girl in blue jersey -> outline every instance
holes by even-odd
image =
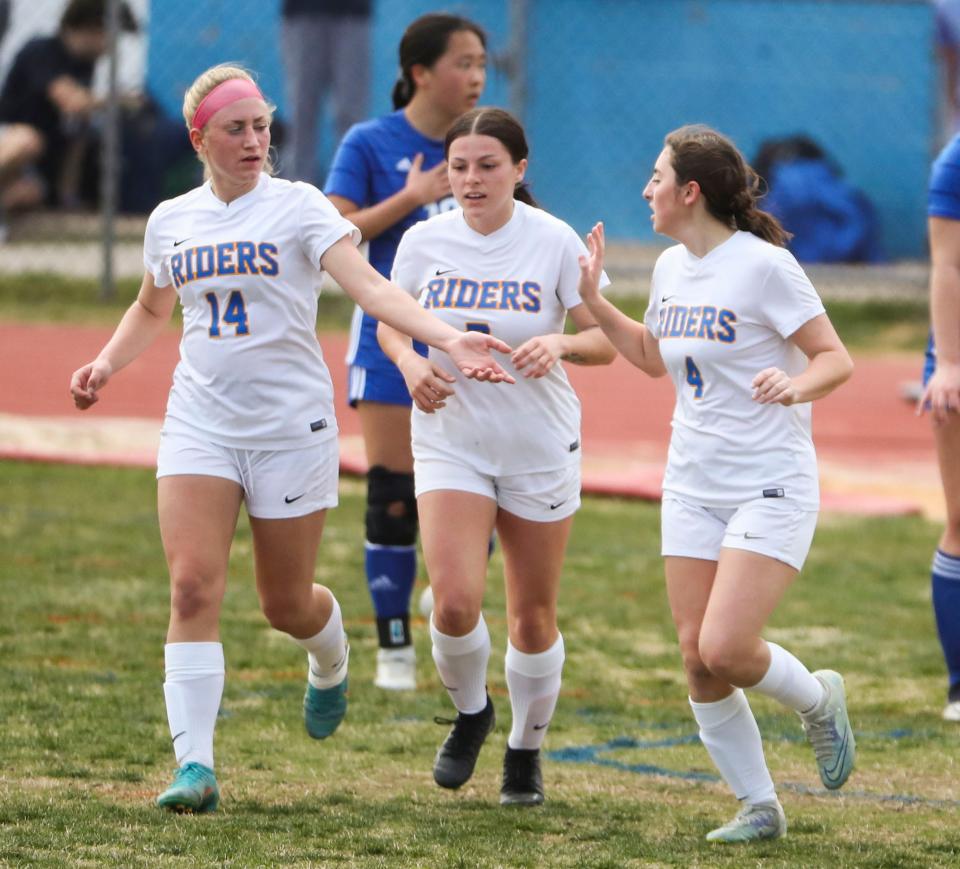
[[[394,113],[352,127],[340,145],[324,190],[338,211],[356,225],[369,245],[370,263],[384,276],[389,276],[399,240],[411,225],[457,206],[447,177],[443,139],[456,118],[476,104],[485,83],[486,36],[480,27],[467,19],[445,14],[429,14],[415,20],[404,33],[399,48],[401,75],[393,91]],[[375,685],[386,689],[411,690],[416,687],[414,653],[409,626],[410,599],[416,575],[416,539],[418,527],[410,439],[410,397],[400,373],[376,343],[376,320],[358,307],[354,313],[349,353],[349,402],[359,411],[369,470],[365,527],[366,576],[376,615],[379,645]]]
[[[933,559],[932,570],[932,599],[941,643],[949,675],[948,699],[942,714],[945,720],[960,722],[960,608],[960,464],[956,460],[960,453],[960,270],[960,136],[955,136],[934,162],[929,186],[928,224],[931,253],[930,299],[932,329],[924,374],[925,389],[918,407],[919,412],[931,410],[947,513],[946,525]]]

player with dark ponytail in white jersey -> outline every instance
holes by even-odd
[[[578,289],[608,282],[598,261],[568,225],[535,206],[523,183],[528,149],[522,126],[503,109],[477,108],[460,117],[446,134],[445,149],[451,187],[459,208],[418,224],[403,235],[391,278],[444,321],[461,330],[489,332],[516,347],[505,367],[518,381],[508,389],[475,388],[434,351],[424,359],[398,331],[380,324],[380,342],[398,367],[413,398],[412,449],[424,554],[434,596],[431,630],[434,661],[458,715],[434,762],[434,779],[441,787],[458,788],[471,777],[482,744],[495,723],[494,709],[485,685],[491,640],[481,610],[486,579],[488,539],[496,528],[505,566],[508,638],[505,669],[513,719],[504,759],[500,801],[504,805],[539,805],[544,798],[539,752],[559,695],[565,646],[557,625],[557,599],[567,540],[580,499],[580,405],[561,364],[563,360],[583,364],[609,364],[616,354],[579,298]],[[567,313],[579,332],[563,334]]]
[[[327,509],[337,504],[338,456],[332,385],[316,335],[317,302],[323,270],[328,272],[360,306],[410,335],[448,353],[451,367],[468,377],[498,382],[511,379],[490,355],[490,348],[509,353],[510,347],[488,335],[461,333],[427,312],[375,271],[357,250],[359,233],[314,186],[272,178],[268,156],[272,109],[246,69],[223,64],[203,72],[186,93],[183,110],[191,142],[206,170],[203,186],[159,205],[148,219],[144,247],[145,274],[138,296],[97,358],[74,372],[69,388],[81,411],[95,403],[110,377],[138,357],[166,326],[179,299],[183,315],[183,336],[161,436],[157,470],[159,526],[170,575],[171,611],[165,649],[167,714],[178,766],[172,785],[157,798],[158,806],[173,811],[210,812],[217,808],[220,794],[213,770],[213,736],[226,672],[218,626],[231,544],[242,501],[246,503],[253,539],[256,582],[262,610],[271,626],[290,635],[308,654],[308,684],[302,708],[307,732],[316,739],[331,736],[346,711],[347,645],[339,607],[330,590],[314,582],[315,562]]]
[[[762,638],[763,627],[804,564],[813,537],[819,505],[817,465],[811,435],[810,402],[827,395],[850,376],[853,364],[806,275],[783,245],[787,236],[775,218],[757,207],[759,179],[730,140],[706,126],[686,126],[668,134],[643,195],[652,209],[653,229],[680,243],[661,254],[654,269],[648,308],[642,325],[625,316],[588,284],[582,299],[621,354],[651,376],[671,375],[677,397],[663,490],[662,541],[668,596],[678,635],[692,707],[704,746],[743,808],[733,820],[706,835],[710,841],[737,842],[776,838],[786,833],[785,817],[765,762],[760,735],[744,690],[774,698],[798,713],[814,750],[822,783],[829,789],[841,788],[853,768],[855,747],[840,674],[826,669],[812,673],[787,650]],[[598,224],[587,239],[593,256],[603,255],[604,229]]]
[[[392,93],[394,112],[353,126],[339,146],[324,188],[332,203],[357,226],[369,247],[370,263],[384,276],[389,275],[400,238],[411,225],[456,207],[447,176],[442,140],[455,119],[476,104],[484,87],[486,72],[486,35],[478,25],[464,17],[443,13],[429,13],[416,19],[406,28],[399,45],[400,76]],[[365,573],[376,618],[379,645],[374,685],[389,690],[413,690],[416,686],[416,662],[410,627],[410,603],[417,572],[416,544],[418,528],[410,438],[410,397],[399,372],[376,342],[377,319],[357,307],[352,323],[348,356],[348,399],[359,415],[369,469],[365,521]]]

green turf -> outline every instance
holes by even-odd
[[[17,320],[29,322],[55,322],[76,324],[115,325],[124,310],[136,296],[139,282],[130,280],[119,281],[116,299],[109,302],[98,301],[99,285],[94,281],[68,278],[56,275],[38,275],[20,276],[0,275],[0,320]],[[856,302],[834,300],[827,303],[828,311],[838,331],[850,349],[862,352],[886,352],[892,350],[921,351],[927,336],[929,316],[926,299],[905,299]],[[320,296],[318,326],[325,330],[348,329],[353,302],[342,293],[326,292]],[[632,296],[612,296],[614,303],[632,317],[642,321],[647,302],[644,297]]]
[[[793,716],[765,698],[752,698],[791,827],[786,840],[744,849],[709,846],[702,836],[737,808],[718,783],[703,748],[696,743],[662,585],[656,507],[645,503],[588,499],[577,517],[561,594],[560,619],[567,650],[563,692],[546,747],[570,758],[545,760],[548,805],[538,810],[502,810],[497,804],[499,766],[510,719],[502,668],[505,635],[500,557],[494,555],[486,611],[494,645],[489,684],[501,717],[472,782],[459,793],[443,792],[431,782],[430,761],[446,730],[431,719],[451,711],[431,663],[425,624],[416,623],[420,692],[390,696],[371,687],[376,640],[362,577],[362,488],[344,479],[341,508],[331,514],[316,573],[342,601],[352,645],[350,709],[340,732],[321,743],[304,734],[299,710],[306,667],[298,648],[265,626],[252,585],[249,528],[242,522],[234,547],[222,629],[229,675],[217,735],[217,768],[224,801],[213,816],[177,817],[155,810],[151,799],[167,784],[173,764],[161,690],[168,589],[154,515],[154,476],[149,472],[0,462],[0,865],[19,866],[684,866],[922,867],[958,865],[956,744],[960,731],[938,719],[945,681],[928,600],[927,570],[938,528],[920,519],[823,519],[807,569],[776,615],[768,634],[814,667],[834,666],[845,673],[859,749],[858,768],[840,797],[820,791],[811,753]]]

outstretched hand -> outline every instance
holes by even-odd
[[[464,376],[472,379],[494,383],[515,383],[515,379],[495,361],[490,351],[494,350],[504,353],[510,353],[512,348],[504,342],[486,333],[474,331],[465,331],[452,340],[445,349]]]
[[[936,370],[926,386],[918,402],[916,411],[919,416],[928,409],[937,424],[947,423],[951,413],[955,414],[960,413],[960,366],[951,364],[938,360]]]
[[[588,250],[588,256],[581,255],[578,260],[581,274],[578,288],[580,296],[585,301],[598,295],[600,279],[602,274],[605,249],[605,242],[604,227],[602,222],[598,222],[585,237]]]
[[[111,365],[99,359],[85,365],[73,373],[70,384],[70,391],[76,407],[81,410],[86,410],[99,400],[98,392],[108,381],[112,373]]]

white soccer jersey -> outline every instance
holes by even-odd
[[[469,228],[460,209],[438,215],[407,230],[398,248],[391,277],[438,317],[458,329],[474,329],[491,333],[515,348],[534,336],[562,332],[567,309],[580,305],[578,256],[587,252],[584,244],[567,224],[539,209],[517,201],[510,221],[486,237]],[[505,356],[498,360],[517,380],[516,384],[492,384],[465,379],[446,354],[430,348],[430,359],[456,377],[454,396],[435,414],[425,414],[414,407],[412,425],[414,456],[442,455],[468,463],[479,471],[494,476],[555,470],[580,461],[580,404],[560,362],[543,378],[525,378]]]
[[[811,436],[811,405],[760,405],[752,399],[751,380],[763,369],[776,366],[792,376],[804,370],[808,360],[787,338],[805,323],[825,311],[819,296],[792,254],[742,230],[700,259],[678,244],[660,255],[654,270],[645,323],[655,337],[677,395],[663,491],[704,506],[732,507],[760,497],[788,497],[805,509],[818,510],[819,498],[816,458]]]
[[[214,195],[209,183],[159,205],[150,216],[145,234],[144,261],[157,286],[175,285],[183,310],[183,335],[164,427],[184,423],[207,434],[212,441],[231,447],[259,449],[293,449],[336,434],[332,384],[316,335],[317,302],[321,281],[320,260],[327,248],[348,234],[358,243],[360,233],[311,185],[272,178],[263,173],[255,189],[226,205]]]

